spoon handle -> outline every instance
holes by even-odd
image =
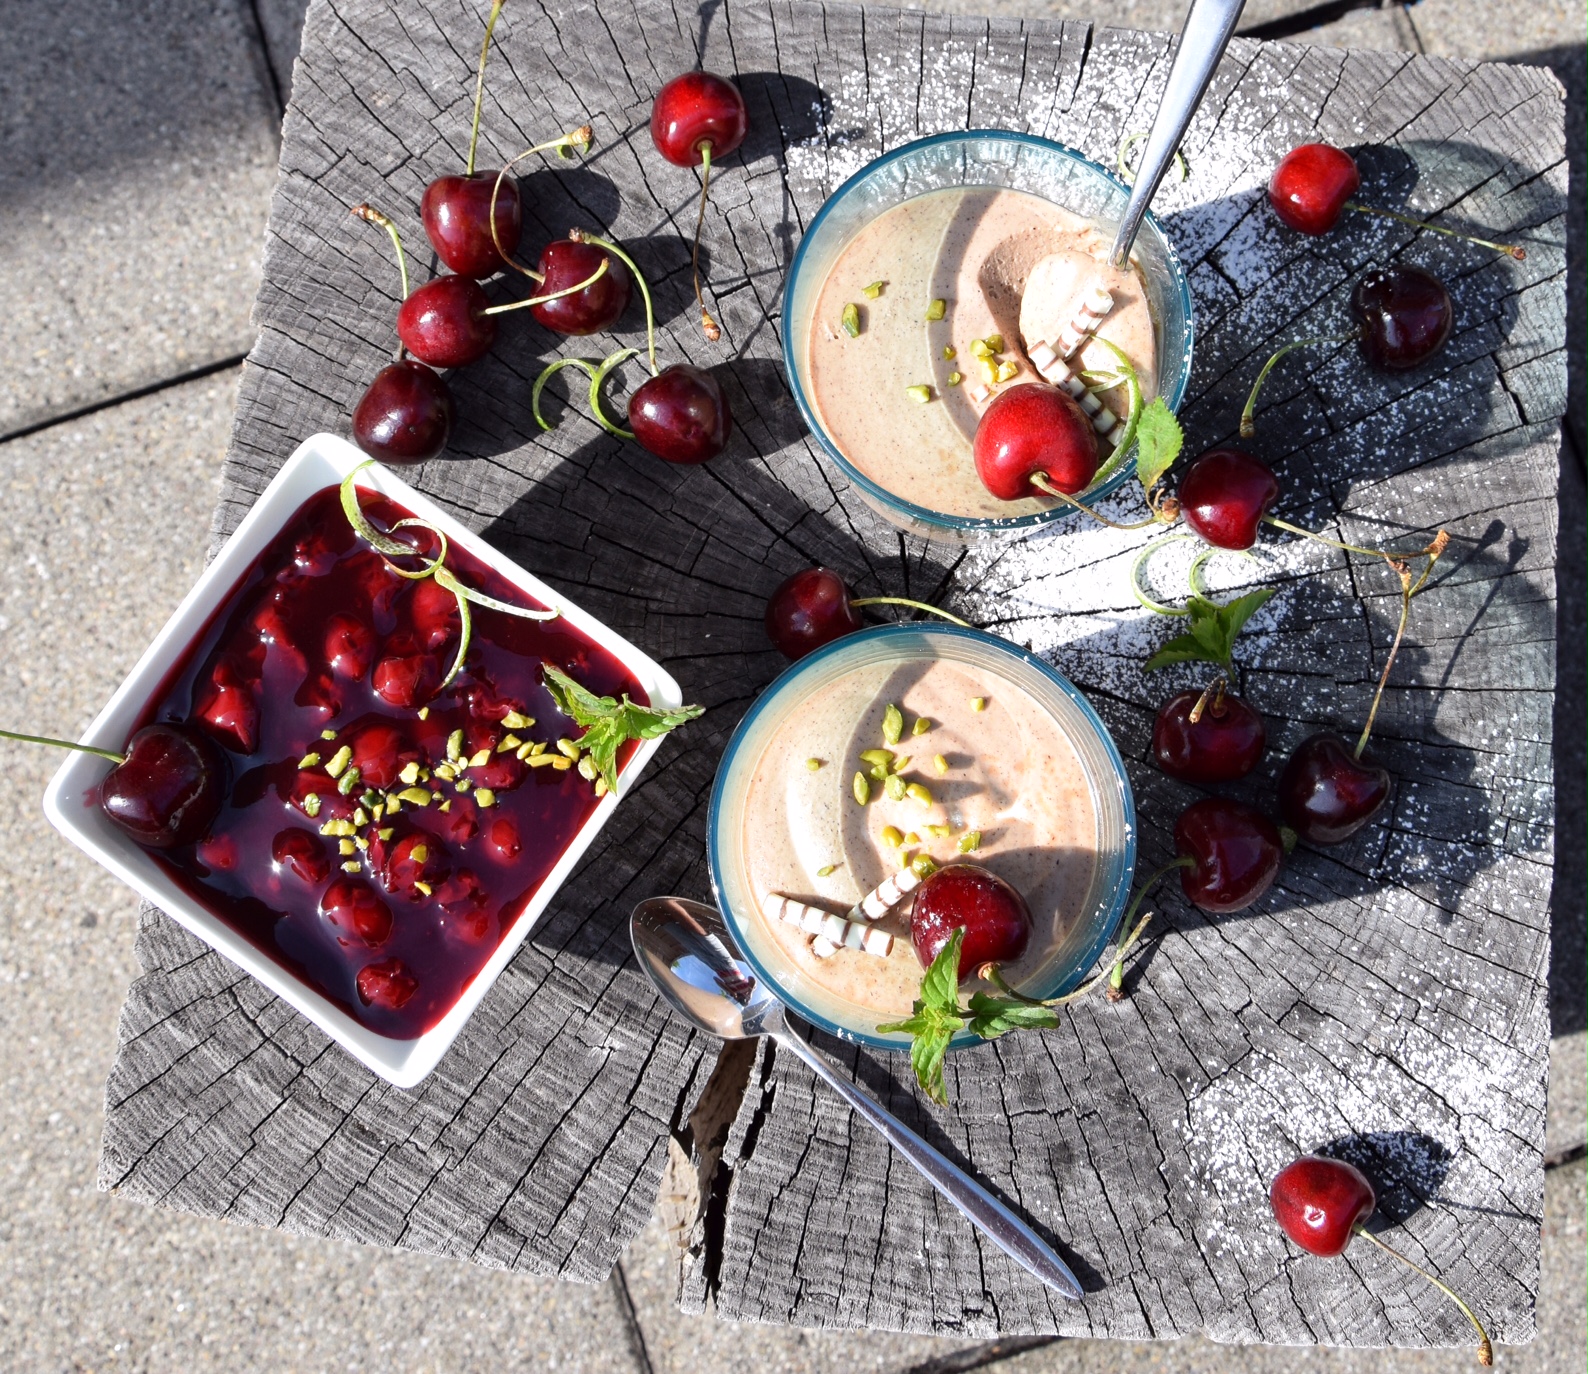
[[[1193,0],[1134,183],[1109,259],[1117,267],[1124,267],[1143,218],[1237,24],[1246,0]]]
[[[870,1096],[839,1075],[816,1050],[786,1027],[773,1033],[776,1043],[794,1052],[873,1126],[950,1202],[1016,1262],[1050,1288],[1067,1298],[1080,1299],[1083,1290],[1072,1272],[1036,1232],[990,1192],[888,1112]]]

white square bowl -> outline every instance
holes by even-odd
[[[97,786],[112,765],[92,754],[72,753],[54,776],[43,799],[46,814],[57,829],[116,876],[284,999],[374,1072],[399,1087],[413,1087],[434,1068],[662,741],[641,741],[621,771],[617,790],[602,799],[532,896],[499,947],[440,1022],[415,1039],[393,1039],[371,1031],[264,953],[173,882],[149,853],[108,820],[97,802]],[[267,545],[314,493],[338,484],[367,457],[342,438],[323,433],[307,439],[287,461],[85,733],[81,743],[119,751],[175,665]],[[682,704],[679,685],[658,663],[557,592],[506,558],[384,467],[375,464],[359,475],[359,485],[389,496],[543,604],[557,607],[566,621],[616,658],[637,680],[655,706],[672,708]]]

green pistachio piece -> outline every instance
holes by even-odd
[[[883,748],[875,748],[863,751],[859,754],[859,758],[870,765],[886,767],[892,763],[894,757],[891,751]],[[886,720],[883,727],[886,733]]]
[[[853,793],[857,803],[863,806],[869,802],[871,793],[870,785],[863,773],[856,772],[853,779],[852,786]]]
[[[960,853],[970,853],[975,852],[979,849],[982,836],[980,830],[971,830],[961,837],[957,846]]]
[[[877,299],[882,293],[885,286],[885,281],[879,280],[868,285],[863,288],[863,294],[869,299]]]
[[[926,321],[941,321],[946,315],[946,300],[939,298],[935,298],[928,305],[925,316]]]
[[[885,710],[882,722],[882,733],[884,740],[889,746],[896,745],[900,741],[903,731],[903,715],[899,708],[893,703],[889,703]]]
[[[903,842],[904,837],[897,827],[890,825],[884,827],[881,833],[881,838],[884,844],[890,848],[898,848]]]
[[[813,772],[818,770],[824,765],[821,759],[813,756],[807,759],[805,765],[808,770]]]
[[[902,801],[906,795],[907,786],[902,778],[897,775],[890,775],[884,785],[884,791],[889,800]]]
[[[913,385],[905,388],[907,397],[918,404],[925,404],[930,402],[932,398],[930,385]]]
[[[918,854],[911,859],[910,866],[917,876],[924,879],[936,871],[938,866],[930,856],[925,854]]]
[[[942,352],[942,356],[944,360],[951,360],[955,359],[957,355],[957,351],[953,345],[944,345]]]
[[[840,320],[841,327],[850,338],[857,338],[861,332],[861,325],[858,308],[854,303],[847,303],[842,310]]]
[[[931,793],[925,785],[920,783],[909,783],[905,790],[907,796],[922,806],[931,806],[933,799]]]
[[[945,775],[949,770],[949,763],[945,756],[941,754],[936,754],[933,761],[937,772],[941,775]]]
[[[932,723],[930,719],[926,717],[918,717],[912,727],[911,734],[918,737],[928,732],[932,727]]]
[[[837,870],[840,865],[836,864],[828,864],[817,870],[816,875],[819,878],[825,878],[830,876]]]

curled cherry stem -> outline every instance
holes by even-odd
[[[111,751],[57,738],[32,735],[0,729],[0,737],[21,742],[49,745],[94,755],[108,760],[119,765],[125,762],[125,756]]]
[[[1397,212],[1347,201],[1345,209],[1391,219],[1416,227],[1497,251],[1519,261],[1526,260],[1526,251],[1518,246],[1501,244],[1444,227]]]
[[[570,239],[589,243],[602,248],[614,255],[628,267],[639,287],[645,304],[647,319],[647,335],[649,364],[652,376],[657,376],[659,371],[656,356],[656,335],[652,300],[645,277],[629,254],[614,242],[579,229],[571,229],[568,235]]]
[[[1493,1353],[1491,1341],[1483,1325],[1465,1301],[1446,1284],[1405,1255],[1390,1246],[1369,1231],[1363,1225],[1359,1224],[1352,1228],[1354,1233],[1361,1236],[1426,1279],[1454,1302],[1476,1331],[1479,1337],[1478,1361],[1486,1367],[1493,1365]]]
[[[478,64],[471,133],[467,156],[465,175],[472,176],[474,172],[482,105],[485,73],[494,28],[505,0],[494,0],[488,16]],[[494,212],[494,194],[492,207]]]
[[[966,621],[937,607],[913,599],[883,596],[851,600],[849,604],[856,609],[873,605],[896,605],[908,607],[933,615],[965,628],[974,628]]]
[[[1239,432],[1242,438],[1252,438],[1255,434],[1255,409],[1259,391],[1270,373],[1283,357],[1295,349],[1325,343],[1342,343],[1358,337],[1357,330],[1345,334],[1333,336],[1321,336],[1293,341],[1281,347],[1270,356],[1258,374],[1240,417]]]
[[[1117,522],[1104,516],[1054,485],[1043,471],[1030,474],[1029,480],[1037,489],[1060,500],[1067,505],[1090,516],[1095,520],[1110,528],[1123,531],[1133,531],[1150,527],[1164,522],[1156,514],[1143,521],[1128,523]]]
[[[367,222],[380,226],[387,232],[393,244],[400,276],[402,299],[406,300],[410,292],[410,282],[405,255],[397,227],[391,219],[365,202],[353,207],[351,213]],[[406,356],[406,347],[400,343],[395,358],[401,362]]]
[[[555,139],[532,146],[514,157],[498,171],[493,187],[488,218],[493,244],[501,258],[516,270],[538,283],[544,280],[543,275],[519,263],[505,248],[499,236],[495,216],[495,210],[501,187],[507,174],[516,163],[533,154],[555,149],[565,157],[573,149],[588,150],[593,140],[593,127],[586,124]]]
[[[1185,607],[1175,608],[1156,601],[1147,595],[1140,585],[1141,570],[1154,552],[1159,548],[1170,543],[1196,539],[1192,534],[1168,534],[1147,544],[1138,554],[1132,564],[1130,575],[1131,590],[1138,602],[1153,613],[1166,616],[1187,616],[1191,612]]]
[[[692,267],[694,290],[701,312],[703,333],[708,341],[717,342],[720,338],[720,328],[705,306],[700,280],[699,267],[699,249],[704,220],[711,174],[711,158],[712,146],[710,142],[703,142],[699,148],[702,160],[703,178],[692,251]]]
[[[482,312],[485,316],[492,316],[540,304],[580,292],[592,285],[608,271],[608,262],[603,258],[594,273],[584,280],[572,286],[554,292],[538,295],[522,300],[491,307]]]

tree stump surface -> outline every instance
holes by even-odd
[[[1054,137],[1112,166],[1121,136],[1148,128],[1171,46],[1163,35],[777,0],[686,7],[625,0],[507,9],[487,82],[481,166],[588,120],[598,135],[591,157],[525,173],[526,254],[573,225],[605,227],[627,243],[654,286],[666,356],[719,367],[739,426],[733,450],[705,468],[672,468],[602,433],[576,405],[545,435],[530,416],[530,381],[552,356],[601,353],[509,315],[491,356],[452,378],[461,416],[452,461],[428,464],[417,484],[513,557],[661,659],[708,714],[670,739],[435,1074],[410,1093],[382,1084],[271,995],[158,912],[146,910],[108,1094],[101,1185],[149,1203],[586,1281],[601,1280],[652,1211],[670,1152],[704,1162],[684,1223],[680,1297],[731,1319],[973,1335],[1026,1332],[1339,1344],[1464,1345],[1469,1330],[1447,1300],[1365,1244],[1330,1262],[1296,1252],[1268,1217],[1265,1182],[1292,1154],[1335,1144],[1376,1174],[1389,1239],[1463,1291],[1502,1342],[1532,1337],[1542,1208],[1558,425],[1565,398],[1563,109],[1559,85],[1541,70],[1236,40],[1184,144],[1188,175],[1155,202],[1195,287],[1198,358],[1184,408],[1188,455],[1229,439],[1257,366],[1278,342],[1341,329],[1352,282],[1367,266],[1405,258],[1438,271],[1457,299],[1457,332],[1434,364],[1400,377],[1372,373],[1343,345],[1292,355],[1270,379],[1254,449],[1278,471],[1285,517],[1353,541],[1454,536],[1437,581],[1419,598],[1374,738],[1398,785],[1388,812],[1342,848],[1298,851],[1256,908],[1213,920],[1169,892],[1123,1003],[1080,1002],[1055,1032],[1015,1035],[949,1057],[950,1110],[926,1107],[902,1058],[822,1043],[862,1083],[1051,1234],[1090,1290],[1081,1304],[1058,1301],[1006,1261],[799,1066],[764,1051],[733,1056],[705,1095],[717,1050],[668,1014],[632,963],[625,923],[636,899],[661,892],[709,896],[704,850],[708,788],[725,740],[781,664],[760,628],[765,596],[813,560],[841,570],[858,592],[930,598],[1045,655],[1083,688],[1114,731],[1136,788],[1144,874],[1170,855],[1172,818],[1196,794],[1145,763],[1155,705],[1197,672],[1139,670],[1166,629],[1131,598],[1126,571],[1148,535],[1077,526],[960,551],[901,536],[870,513],[802,430],[780,367],[782,272],[825,195],[876,154],[931,131],[1000,125]],[[367,199],[396,217],[423,277],[422,186],[463,163],[482,4],[314,0],[294,78],[256,321],[214,532],[224,538],[303,436],[347,429],[351,405],[393,348],[398,279],[384,237],[347,213]],[[1288,749],[1317,727],[1359,728],[1394,630],[1399,590],[1385,567],[1282,536],[1208,568],[1214,590],[1262,580],[1280,588],[1237,647],[1241,689],[1268,717],[1271,747],[1257,775],[1223,790],[1267,807]],[[690,298],[689,243],[699,179],[654,155],[645,124],[658,85],[695,64],[739,75],[753,131],[714,179],[703,249],[725,339],[703,342]],[[1436,214],[1527,245],[1524,264],[1365,215],[1316,240],[1284,231],[1262,204],[1266,174],[1283,150],[1316,137],[1361,150],[1365,201]],[[728,1104],[711,1124],[693,1110],[702,1096]]]

